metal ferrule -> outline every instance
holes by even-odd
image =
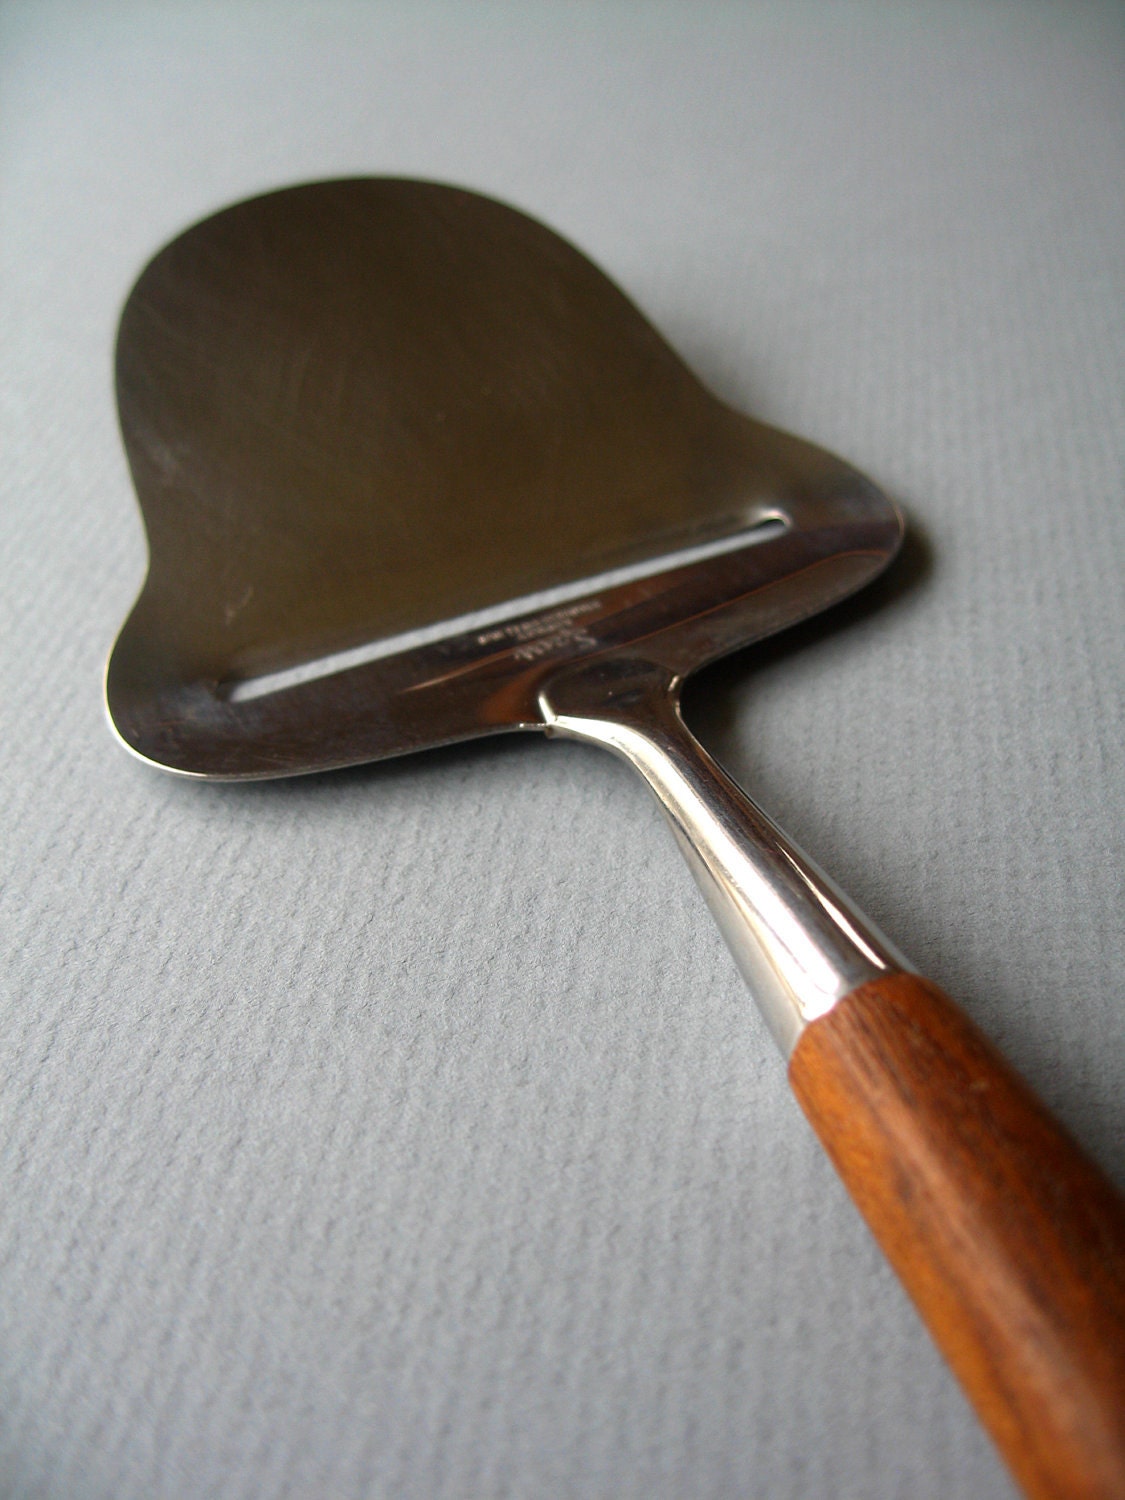
[[[804,1028],[865,982],[910,966],[825,875],[751,801],[693,737],[678,712],[678,682],[645,665],[619,662],[605,665],[596,683],[587,672],[551,683],[541,698],[549,733],[605,746],[636,767],[657,795],[699,885],[780,1049],[788,1058]],[[621,678],[607,703],[606,670]],[[600,707],[598,713],[582,713],[584,697]]]

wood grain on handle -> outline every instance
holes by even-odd
[[[1125,1201],[976,1028],[939,989],[912,975],[896,974],[864,985],[803,1032],[790,1061],[790,1077],[795,1093],[853,1197],[1026,1494],[1043,1500],[1125,1500]]]

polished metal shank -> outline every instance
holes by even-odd
[[[864,982],[910,966],[822,872],[751,801],[693,737],[678,712],[678,681],[645,663],[617,660],[551,682],[540,698],[549,733],[606,746],[638,769],[660,800],[681,848],[782,1053],[788,1057],[805,1027]]]

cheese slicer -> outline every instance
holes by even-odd
[[[896,554],[903,521],[879,488],[837,457],[735,412],[708,393],[625,296],[575,248],[525,215],[469,191],[418,181],[364,179],[297,186],[232,206],[181,234],[142,271],[122,314],[116,358],[121,429],[150,544],[149,574],[108,662],[106,697],[115,732],[143,760],[192,777],[250,779],[328,770],[496,732],[532,730],[603,745],[631,763],[652,787],[787,1062],[793,1089],[854,1198],[1019,1481],[1031,1496],[1125,1496],[1125,1211],[1120,1197],[962,1013],[911,966],[697,744],[679,716],[680,687],[703,664],[825,609],[875,577]]]

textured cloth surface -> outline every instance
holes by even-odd
[[[913,530],[904,560],[867,600],[704,674],[687,711],[706,742],[924,971],[959,998],[1118,1181],[1125,1175],[1122,914],[1125,391],[1125,24],[1117,4],[922,4],[52,4],[0,7],[0,542],[3,548],[3,988],[0,1033],[0,1495],[95,1500],[153,1497],[642,1497],[1002,1497],[1013,1493],[991,1449],[804,1124],[768,1038],[648,793],[606,755],[525,736],[298,783],[234,789],[167,779],[126,757],[105,730],[98,674],[145,567],[143,537],[116,431],[109,370],[116,315],[140,264],[173,234],[224,203],[297,179],[384,172],[463,182],[538,214],[604,265],[722,397],[843,453],[902,500]]]

